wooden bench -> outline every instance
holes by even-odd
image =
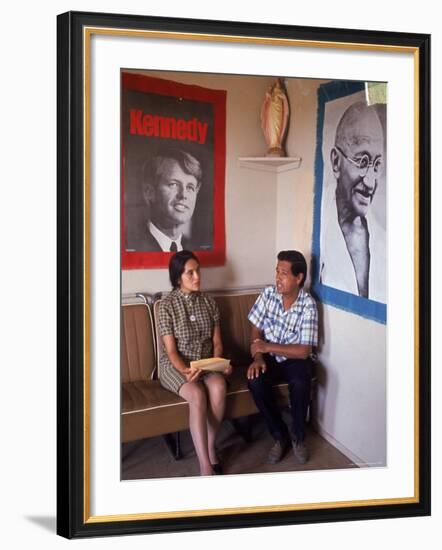
[[[151,437],[179,432],[188,429],[188,406],[186,401],[161,386],[157,376],[159,357],[163,352],[161,339],[156,331],[155,320],[159,304],[158,300],[152,305],[144,303],[122,305],[122,407],[121,418],[122,422],[121,437],[123,443]],[[233,366],[233,372],[229,379],[227,391],[225,418],[233,420],[254,414],[258,412],[247,385],[246,370],[251,361],[249,350],[249,333],[250,327],[247,315],[258,296],[257,292],[245,293],[226,293],[217,292],[212,294],[218,305],[221,317],[221,330],[224,349],[223,356],[230,359]],[[278,402],[282,406],[289,406],[287,383],[281,383],[273,386]]]

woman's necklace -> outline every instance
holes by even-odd
[[[193,303],[190,297],[190,294],[186,294],[185,297],[186,311],[191,322],[195,322],[196,321],[196,317],[190,310],[194,309],[193,308]]]

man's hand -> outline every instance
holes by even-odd
[[[250,366],[248,367],[247,374],[247,378],[249,379],[253,379],[259,377],[260,374],[266,372],[267,367],[264,361],[265,360],[254,360]]]
[[[252,343],[250,349],[250,351],[253,358],[258,353],[266,353],[268,352],[267,348],[267,344],[264,340],[260,339],[255,339]]]
[[[193,382],[197,381],[199,377],[202,372],[202,370],[197,368],[188,368],[181,372],[183,373],[186,378],[187,382]]]

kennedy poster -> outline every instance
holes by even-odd
[[[225,261],[224,185],[225,171],[225,91],[209,89],[152,77],[126,71],[122,71],[122,263],[123,269],[167,267],[171,253],[184,249],[196,251],[203,266],[222,265]]]

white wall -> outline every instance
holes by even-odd
[[[320,305],[321,331],[319,353],[317,408],[314,418],[321,433],[357,463],[381,465],[386,462],[386,326],[326,305]],[[313,211],[314,171],[316,136],[317,90],[321,81],[301,79],[288,81],[288,91],[293,114],[287,145],[288,151],[294,151],[303,158],[297,174],[292,198],[287,194],[286,208],[293,208],[293,246],[303,250],[311,250]]]
[[[277,174],[246,167],[237,160],[241,157],[254,157],[265,156],[266,148],[260,124],[260,112],[266,89],[275,81],[270,77],[249,77],[229,75],[189,74],[178,72],[145,72],[158,77],[227,91],[226,118],[226,177],[225,188],[226,266],[205,269],[203,275],[203,288],[226,288],[264,285],[273,281],[275,256],[278,251],[285,248],[294,248],[302,251],[310,263],[312,223],[314,146],[316,137],[316,89],[321,81],[309,80],[287,80],[287,90],[290,100],[291,114],[286,146],[288,156],[301,157],[300,168]],[[122,274],[122,293],[153,292],[170,288],[166,269],[146,269],[142,270],[124,270]]]
[[[272,281],[274,271],[277,186],[266,173],[241,167],[238,158],[264,155],[266,148],[260,124],[260,111],[265,92],[272,80],[267,78],[206,75],[166,72],[148,74],[180,82],[190,83],[214,89],[223,89],[227,91],[226,117],[226,178],[225,183],[226,265],[219,267],[204,268],[202,283],[203,288],[228,288],[265,285]],[[170,289],[167,269],[151,269],[149,270],[124,270],[122,277],[122,287],[124,295],[136,292],[153,292]]]
[[[325,81],[309,79],[301,79],[295,80],[291,79],[286,82],[292,112],[291,125],[287,138],[287,149],[289,153],[300,156],[302,160],[299,170],[295,173],[296,183],[294,187],[294,194],[293,201],[287,204],[293,204],[293,247],[304,252],[309,266],[311,259],[311,245],[313,222],[314,172],[316,133],[317,91],[319,85]]]
[[[442,287],[438,282],[442,266],[442,216],[435,216],[442,201],[442,172],[440,162],[435,162],[433,168],[433,241],[432,258],[434,271],[433,304],[433,465],[433,499],[431,517],[301,525],[110,538],[69,542],[55,536],[55,410],[55,346],[55,237],[56,233],[55,202],[56,187],[55,180],[55,15],[71,9],[109,12],[261,22],[300,25],[375,29],[391,31],[433,33],[433,158],[438,159],[442,146],[442,108],[436,97],[442,85],[442,31],[436,3],[424,0],[418,3],[405,1],[399,5],[376,0],[355,10],[355,2],[319,0],[299,5],[289,1],[276,4],[246,0],[232,4],[191,0],[184,3],[174,0],[147,4],[139,1],[61,0],[55,3],[39,3],[19,0],[4,5],[2,11],[3,29],[0,36],[4,82],[0,88],[0,109],[2,124],[2,194],[0,224],[3,262],[1,272],[3,337],[2,346],[2,385],[4,389],[0,405],[2,424],[2,450],[0,454],[2,541],[6,548],[44,548],[48,550],[66,548],[144,549],[147,545],[194,550],[251,547],[265,549],[287,542],[313,549],[333,548],[371,550],[392,545],[408,550],[424,547],[435,548],[442,535],[442,475],[439,466],[442,461],[442,374],[438,344],[441,332]],[[25,125],[19,124],[17,106],[27,105]],[[28,223],[18,223],[16,203],[20,196],[20,218]],[[18,371],[21,375],[20,399],[16,391]],[[26,132],[26,158],[23,154],[24,128]],[[24,164],[33,170],[23,171]]]
[[[318,379],[318,391],[315,418],[320,432],[350,458],[361,465],[382,466],[386,464],[387,443],[386,436],[386,326],[329,306],[321,306],[322,327],[321,350],[319,354]]]

